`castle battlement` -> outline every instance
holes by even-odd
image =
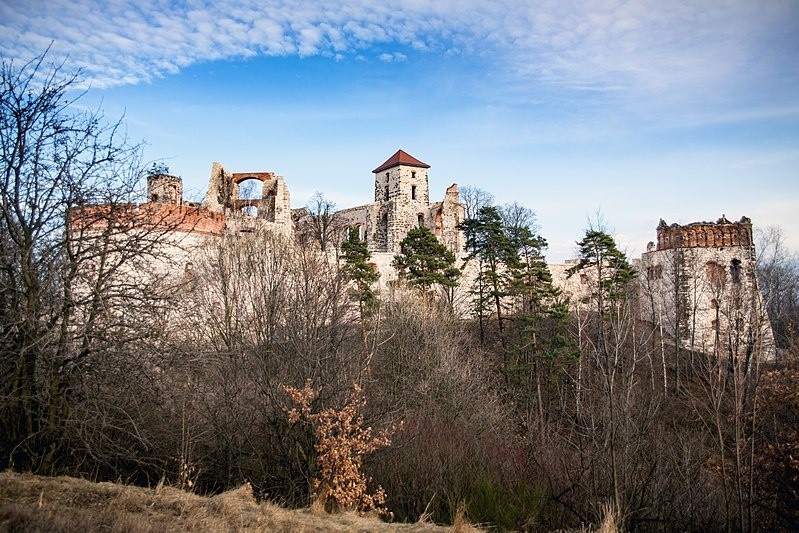
[[[731,222],[724,215],[715,222],[697,222],[685,225],[674,224],[668,225],[662,218],[657,228],[657,250],[661,250],[685,248],[714,248],[737,247],[753,247],[753,241],[751,220],[744,216],[737,222]]]

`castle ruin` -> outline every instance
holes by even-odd
[[[366,241],[372,253],[399,253],[400,244],[412,227],[428,227],[451,251],[457,254],[463,250],[465,244],[459,225],[464,217],[464,209],[459,200],[458,186],[454,184],[447,189],[443,201],[430,203],[429,198],[428,171],[431,166],[400,150],[372,171],[375,180],[374,203],[342,210],[336,213],[348,227],[358,228],[361,239]]]
[[[656,228],[657,238],[635,264],[638,269],[642,319],[662,326],[665,334],[685,349],[730,356],[758,348],[772,360],[775,351],[772,331],[764,310],[757,282],[756,262],[751,220],[745,217],[734,223],[723,216],[715,222],[699,222],[685,225],[660,223]],[[374,201],[368,204],[336,211],[339,231],[335,238],[343,240],[348,229],[357,229],[361,239],[367,243],[383,287],[397,276],[390,263],[411,227],[426,226],[459,258],[465,257],[465,240],[460,228],[465,212],[455,183],[447,189],[442,201],[430,203],[428,172],[429,166],[401,149],[374,169]],[[290,237],[296,225],[309,217],[305,209],[291,209],[289,191],[283,178],[271,172],[230,173],[220,163],[213,163],[206,196],[201,204],[184,202],[180,178],[162,173],[148,177],[148,203],[135,208],[145,213],[157,212],[163,217],[171,211],[186,218],[176,228],[192,245],[227,232],[248,232],[263,227]],[[575,303],[590,295],[590,281],[585,274],[568,277],[566,271],[574,262],[549,266],[554,280]],[[262,183],[260,197],[244,197],[240,186],[249,179]],[[462,281],[465,287],[471,275],[467,270]],[[190,254],[182,253],[182,260],[189,261]]]
[[[764,308],[757,281],[756,258],[751,219],[744,217],[734,223],[723,216],[715,222],[698,222],[685,225],[667,224],[662,219],[657,227],[657,242],[650,242],[639,263],[640,286],[643,318],[653,323],[663,324],[667,331],[683,348],[730,357],[747,357],[758,347],[767,359],[773,359],[775,350],[772,330]]]
[[[341,227],[358,229],[360,238],[366,241],[372,254],[394,254],[399,252],[401,242],[412,227],[421,226],[427,227],[453,252],[463,251],[464,241],[459,226],[464,217],[464,209],[460,203],[457,184],[447,188],[443,201],[430,203],[427,171],[430,167],[402,150],[398,151],[373,171],[375,182],[375,199],[373,203],[337,211],[335,215]],[[185,203],[182,197],[182,181],[179,177],[163,174],[150,175],[148,179],[148,201],[154,204],[189,207],[210,215],[218,215],[225,223],[217,228],[220,234],[224,231],[253,231],[257,226],[290,235],[296,222],[309,215],[301,209],[291,210],[290,194],[283,177],[270,172],[251,172],[231,173],[216,161],[212,166],[207,192],[201,205]],[[254,179],[262,184],[260,198],[247,198],[242,194],[241,183]]]

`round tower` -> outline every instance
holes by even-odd
[[[152,174],[147,178],[148,186],[147,197],[149,202],[163,204],[182,205],[182,179],[176,176],[165,174]]]

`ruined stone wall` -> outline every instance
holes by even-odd
[[[700,222],[684,225],[672,224],[668,226],[662,218],[657,228],[657,250],[684,248],[721,248],[733,246],[753,246],[751,220],[744,216],[737,222],[731,222],[723,216],[714,223],[710,222]]]
[[[227,171],[216,161],[212,166],[207,193],[201,205],[203,209],[224,215],[228,223],[229,229],[235,231],[253,231],[258,227],[264,226],[284,234],[289,234],[293,228],[292,210],[290,204],[290,194],[283,178],[271,172],[233,173]],[[240,184],[248,180],[256,180],[262,183],[261,199],[240,198]],[[256,210],[255,216],[250,215],[248,207]]]
[[[356,228],[359,232],[359,238],[367,243],[369,250],[373,252],[384,251],[386,246],[385,235],[385,231],[380,232],[379,224],[381,207],[381,201],[369,204],[342,210],[336,212],[336,217],[343,228],[341,236],[342,241],[347,238],[348,234],[350,228]]]
[[[568,298],[573,309],[580,302],[590,298],[596,284],[594,279],[591,276],[592,272],[582,272],[569,276],[567,270],[575,266],[580,262],[576,259],[568,259],[564,263],[550,264],[547,265],[553,280],[553,285],[559,288],[562,292],[564,297]]]
[[[716,224],[704,222],[682,226],[675,224],[668,226],[662,221],[658,228],[658,244],[642,255],[639,276],[643,318],[657,324],[662,324],[666,332],[677,340],[684,348],[722,356],[739,357],[746,356],[746,352],[756,349],[767,359],[773,359],[775,354],[773,335],[763,304],[757,282],[756,259],[750,220],[745,217],[733,224],[722,217]]]
[[[465,210],[459,199],[458,184],[454,184],[446,190],[444,201],[431,204],[425,212],[425,224],[448,249],[457,255],[465,249],[465,237],[459,227],[465,216]]]
[[[211,170],[208,188],[204,199],[202,202],[202,208],[214,212],[223,214],[234,209],[232,202],[234,195],[234,184],[220,163],[214,162]],[[235,192],[239,192],[236,187]]]

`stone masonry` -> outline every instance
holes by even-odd
[[[773,335],[763,304],[757,281],[756,259],[751,220],[745,217],[734,223],[723,216],[715,222],[699,222],[685,225],[667,224],[662,219],[657,228],[657,243],[650,243],[639,264],[639,271],[643,318],[654,323],[663,324],[667,332],[685,348],[726,357],[749,357],[758,347],[767,359],[773,359],[775,350]]]
[[[428,165],[399,149],[395,154],[374,170],[375,190],[373,203],[340,211],[336,214],[347,227],[358,228],[361,238],[365,240],[373,253],[399,253],[400,244],[411,228],[418,226],[428,227],[451,251],[457,254],[461,252],[465,242],[459,227],[464,217],[464,209],[460,203],[457,185],[453,184],[447,189],[443,202],[429,203]]]
[[[751,220],[745,217],[734,223],[723,216],[715,222],[699,222],[685,225],[660,223],[657,228],[657,241],[650,244],[640,260],[633,261],[639,272],[638,280],[641,297],[641,318],[664,328],[664,332],[686,349],[732,357],[746,357],[757,349],[772,359],[775,351],[773,337],[758,288]],[[230,173],[220,163],[213,163],[207,193],[201,205],[183,201],[181,178],[165,174],[155,174],[148,178],[148,203],[129,206],[131,217],[150,217],[154,220],[174,221],[175,234],[185,236],[169,241],[182,244],[174,255],[178,263],[191,262],[191,252],[185,245],[197,246],[205,239],[231,232],[244,232],[267,228],[288,236],[293,233],[295,222],[307,216],[305,210],[291,210],[289,192],[283,178],[271,172]],[[391,263],[408,231],[415,226],[427,226],[461,261],[465,256],[465,239],[459,227],[465,215],[455,183],[447,189],[442,201],[430,203],[428,172],[430,166],[401,150],[374,169],[374,202],[338,211],[336,215],[341,239],[345,238],[349,229],[356,228],[369,247],[375,267],[381,272],[380,285],[384,288],[397,277]],[[591,281],[585,273],[568,277],[565,271],[576,263],[549,264],[555,282],[575,305],[589,296]],[[241,184],[249,179],[262,183],[261,195],[256,198],[241,197]],[[473,265],[468,265],[460,283],[466,288],[474,276]]]

